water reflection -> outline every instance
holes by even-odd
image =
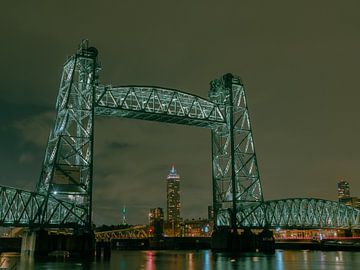
[[[154,260],[154,251],[148,251],[146,252],[147,262],[147,268],[145,269],[150,270],[155,270],[156,268]]]
[[[188,264],[188,269],[190,270],[194,270],[193,265],[193,253],[189,253],[187,257],[189,258],[187,258]]]
[[[283,252],[278,251],[277,253],[276,251],[276,265],[277,270],[283,270],[283,262],[284,264],[283,256]]]
[[[209,250],[205,250],[203,254],[204,254],[203,257],[203,262],[204,268],[202,269],[206,270],[210,270],[212,269],[212,265],[210,259],[210,252]]]
[[[289,269],[294,270],[314,269],[335,270],[347,270],[360,269],[360,252],[333,252],[311,251],[285,251],[277,250],[275,255],[266,255],[259,253],[246,253],[242,254],[224,253],[214,253],[210,250],[192,251],[180,251],[176,250],[168,251],[115,251],[112,252],[110,261],[103,260],[85,263],[83,262],[55,261],[49,262],[40,262],[31,260],[31,258],[15,257],[13,261],[18,263],[15,269],[24,269],[28,270],[35,269],[69,269],[73,270],[80,269],[92,270],[93,269],[100,270],[104,269],[131,270],[135,269],[152,270],[180,270],[184,269],[195,270],[235,270],[239,269],[244,270],[285,270]],[[9,266],[10,260],[7,262]]]

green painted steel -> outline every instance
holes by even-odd
[[[65,62],[63,69],[56,106],[57,113],[54,126],[49,137],[40,177],[37,186],[36,193],[3,187],[0,192],[0,226],[35,226],[91,229],[93,172],[94,117],[99,115],[131,118],[203,127],[211,129],[213,198],[215,217],[215,229],[220,226],[229,226],[234,230],[245,227],[260,228],[264,227],[305,228],[354,228],[359,226],[359,210],[333,202],[309,198],[264,201],[244,85],[239,78],[229,73],[210,83],[209,100],[179,90],[149,86],[108,86],[100,84],[98,80],[99,67],[96,49],[88,46],[88,41],[83,41],[76,53]]]
[[[51,194],[45,195],[34,192],[26,191],[9,187],[0,186],[0,226],[23,227],[44,227],[49,228],[53,227],[72,228],[86,225],[87,209],[76,205],[76,204],[63,201],[56,198]]]
[[[159,87],[143,86],[98,86],[96,93],[95,115],[113,116],[171,123],[188,125],[211,128],[225,124],[225,117],[219,109],[217,105],[209,101],[199,97],[173,89]]]
[[[90,229],[91,225],[92,197],[93,161],[94,96],[95,88],[97,84],[97,72],[100,70],[97,62],[97,50],[92,47],[88,47],[87,41],[84,41],[75,55],[69,58],[64,65],[56,106],[57,113],[54,127],[50,134],[40,177],[37,187],[37,192],[41,194],[51,195],[59,199],[76,205],[79,207],[87,209],[86,218],[84,222]]]
[[[218,127],[212,128],[212,159],[213,181],[214,213],[216,217],[216,222],[215,226],[230,226],[234,230],[243,226],[244,222],[263,202],[263,196],[260,179],[251,127],[244,86],[239,78],[227,73],[221,78],[211,82],[211,88],[209,94],[210,100],[217,104],[222,113],[226,116],[226,124]]]
[[[272,200],[266,201],[257,208],[255,210],[251,215],[248,215],[241,225],[241,227],[263,228],[264,227],[276,229],[276,228],[287,229],[326,229],[345,228],[360,229],[360,210],[337,202],[327,200],[312,198],[290,198],[288,199]]]

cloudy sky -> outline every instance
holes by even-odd
[[[360,112],[359,100],[360,26],[360,1],[298,1],[246,1],[164,1],[100,1],[61,1],[38,5],[31,1],[7,5],[2,3],[0,21],[0,124],[0,184],[32,190],[38,179],[48,134],[54,120],[54,108],[63,62],[74,53],[81,39],[87,38],[98,49],[102,68],[100,76],[103,83],[119,85],[134,84],[164,86],[207,97],[209,81],[229,72],[239,75],[245,84],[265,199],[296,197],[315,197],[336,200],[337,182],[341,177],[349,180],[352,195],[360,196],[359,144],[360,132],[359,120]],[[181,190],[182,216],[191,218],[206,217],[207,206],[211,203],[211,185],[210,130],[191,127],[123,119],[98,118],[95,123],[94,216],[96,224],[121,222],[121,206],[126,205],[128,212],[128,222],[133,224],[146,222],[146,213],[150,207],[166,207],[166,177],[173,162],[181,176]]]

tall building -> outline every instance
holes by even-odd
[[[168,176],[167,177],[167,221],[170,223],[179,223],[180,221],[180,177],[177,173],[173,164],[172,167]]]
[[[350,192],[350,187],[348,182],[343,179],[338,182],[338,198],[339,202],[344,203],[348,203],[351,201]]]

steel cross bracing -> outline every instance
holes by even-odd
[[[285,199],[265,201],[252,212],[243,219],[240,227],[263,228],[265,227],[274,229],[278,228],[285,229],[321,229],[347,228],[360,229],[360,210],[337,202],[327,200],[311,198],[291,198],[289,199]]]
[[[94,48],[89,48],[86,42],[83,42],[76,54],[68,59],[64,66],[56,106],[57,113],[54,127],[50,134],[40,177],[37,187],[37,192],[54,196],[59,199],[73,203],[82,208],[87,210],[84,222],[87,226],[91,227],[92,195],[93,148],[94,99],[94,96],[97,74],[99,67],[97,63],[97,50]]]
[[[73,204],[60,200],[49,194],[49,196],[41,194],[8,187],[0,186],[0,226],[23,227],[39,227],[43,226],[48,227],[67,227],[71,228],[75,226],[83,226],[85,225],[87,209],[79,207]]]
[[[97,86],[95,112],[98,115],[104,115],[139,119],[189,125],[203,127],[214,127],[225,123],[224,115],[222,114],[217,105],[202,98],[182,92],[177,90],[158,87],[140,86]]]
[[[235,229],[243,226],[248,216],[252,214],[263,202],[263,197],[253,139],[244,87],[240,79],[230,74],[226,74],[221,79],[212,81],[209,94],[210,100],[217,104],[224,115],[226,115],[226,125],[219,126],[212,129],[212,157],[213,179],[213,197],[214,211],[216,218],[216,222],[215,226],[230,226]]]
[[[274,228],[307,228],[311,229],[316,228],[360,228],[360,210],[352,207],[347,206],[338,202],[312,198],[290,198],[292,199],[287,199],[266,201],[261,211],[266,214],[265,221],[267,226]]]
[[[106,231],[98,232],[95,233],[96,241],[109,241],[112,239],[145,239],[149,237],[148,230],[148,226],[136,226],[131,228],[123,229]]]
[[[91,229],[93,172],[94,117],[98,115],[123,117],[211,128],[212,138],[213,204],[216,219],[215,226],[230,226],[234,229],[245,227],[278,226],[292,226],[299,223],[306,227],[327,225],[323,222],[328,217],[328,224],[343,227],[353,227],[359,224],[359,211],[352,208],[348,208],[333,202],[311,199],[302,199],[309,203],[298,203],[300,199],[264,202],[244,86],[239,78],[229,74],[211,82],[208,100],[178,90],[148,86],[103,86],[98,81],[99,64],[97,58],[97,50],[84,41],[77,52],[65,62],[63,69],[56,106],[56,120],[49,137],[44,160],[36,193],[3,188],[0,206],[2,217],[0,225],[11,226],[18,224],[28,225],[39,224],[45,226],[69,227],[69,225]],[[15,194],[12,198],[9,194]],[[313,219],[319,217],[318,221]]]

